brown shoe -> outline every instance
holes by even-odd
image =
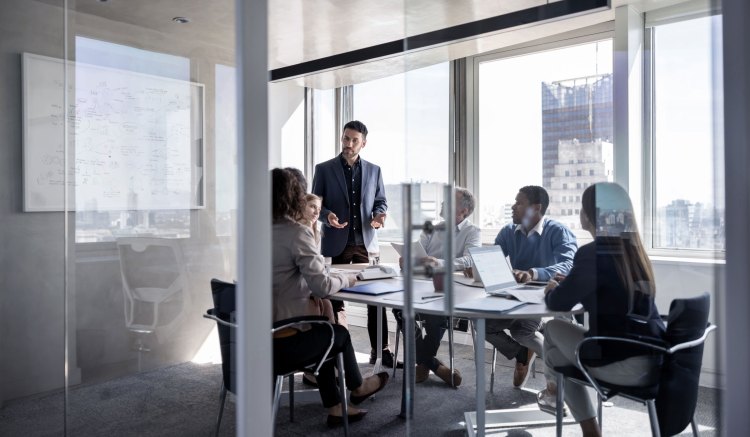
[[[519,387],[523,386],[526,382],[528,378],[529,374],[529,367],[532,366],[536,355],[532,350],[528,350],[528,356],[526,365],[516,361],[515,369],[513,377],[513,387]]]
[[[425,366],[417,364],[415,372],[416,375],[415,378],[415,383],[421,383],[427,380],[428,379],[430,370]]]
[[[441,362],[438,368],[434,373],[440,378],[447,384],[453,387],[459,387],[462,381],[462,377],[460,373],[457,369],[454,368],[452,376],[451,374],[450,368],[446,366]],[[453,380],[451,382],[451,375]]]

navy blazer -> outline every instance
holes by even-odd
[[[328,257],[339,256],[344,250],[347,243],[351,223],[342,229],[333,228],[328,223],[328,215],[331,211],[339,218],[339,222],[348,221],[350,216],[350,202],[344,172],[339,155],[332,159],[316,165],[312,186],[312,193],[322,197],[322,206],[319,220],[323,223],[321,247],[322,255]],[[371,218],[374,214],[387,212],[387,205],[384,186],[380,167],[360,158],[362,177],[360,213],[362,218],[362,233],[364,242],[368,252],[379,252],[377,234],[370,224]]]

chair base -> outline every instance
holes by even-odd
[[[524,428],[546,426],[553,426],[556,422],[556,417],[540,410],[536,406],[512,409],[490,410],[485,412],[485,430],[509,428]],[[476,412],[465,412],[465,420],[467,435],[471,437],[476,434]],[[570,416],[563,421],[564,424],[572,424],[576,421]]]

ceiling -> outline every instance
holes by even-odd
[[[546,0],[271,0],[269,4],[269,70],[275,69],[421,34],[545,4]],[[77,13],[69,16],[90,15],[144,29],[151,35],[149,45],[153,45],[153,35],[164,35],[164,45],[176,38],[182,41],[195,41],[195,47],[234,51],[234,0],[69,0],[69,8]],[[401,56],[366,66],[362,65],[310,76],[297,82],[321,87],[361,81],[385,70],[432,64],[516,44],[522,39],[529,40],[613,20],[614,8],[629,3],[643,12],[683,2],[687,0],[612,0],[611,10],[534,26],[534,31],[522,28],[420,51],[407,57]],[[190,24],[177,24],[171,19],[178,16],[190,18]],[[58,6],[62,4],[62,0],[36,0]],[[169,53],[169,46],[161,50]]]

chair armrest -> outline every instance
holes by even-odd
[[[328,317],[324,316],[306,315],[304,316],[299,316],[286,319],[274,322],[272,326],[274,332],[279,329],[292,326],[291,325],[310,323],[317,321],[323,321],[328,322]]]
[[[271,331],[273,333],[277,332],[284,329],[302,325],[315,324],[326,325],[330,328],[331,338],[330,342],[326,350],[315,369],[314,374],[317,377],[322,364],[326,361],[329,354],[334,344],[335,338],[335,332],[332,324],[331,324],[326,316],[314,316],[310,315],[308,316],[299,316],[275,322]]]
[[[703,335],[696,339],[674,345],[666,351],[667,353],[672,354],[675,352],[697,346],[705,342],[707,338],[710,333],[717,329],[717,326],[713,324],[709,324],[709,325],[704,331]]]
[[[235,323],[233,323],[225,320],[215,314],[215,309],[209,309],[203,316],[204,318],[213,320],[217,322],[218,324],[232,328],[236,328],[239,326]]]

